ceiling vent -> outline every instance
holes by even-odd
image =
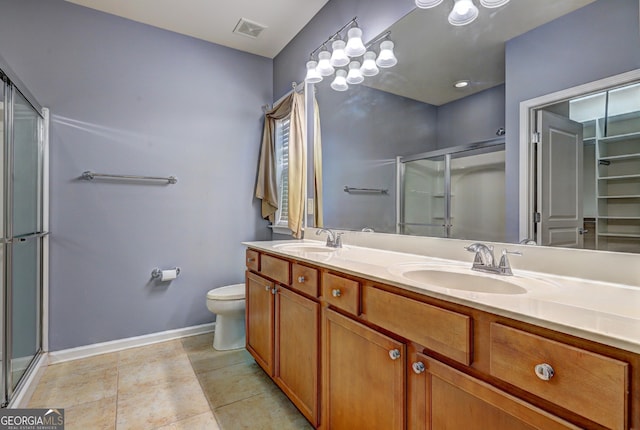
[[[241,18],[232,32],[239,34],[255,39],[260,35],[263,30],[267,28],[266,26],[257,23],[246,19],[245,18]]]

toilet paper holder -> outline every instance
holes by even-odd
[[[162,281],[175,279],[179,275],[181,271],[179,267],[176,267],[172,269],[163,270],[158,268],[154,268],[151,273],[151,278],[153,279],[157,279]],[[175,276],[171,276],[173,271],[175,271]],[[166,276],[169,275],[168,277]]]

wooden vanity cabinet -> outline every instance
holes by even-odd
[[[247,347],[256,360],[315,427],[321,430],[363,429],[458,430],[593,429],[640,430],[640,355],[480,310],[347,274],[259,252],[252,257],[247,275]],[[545,381],[538,372],[538,363],[553,368],[556,375]]]
[[[319,342],[320,306],[319,302],[296,292],[287,285],[290,279],[290,262],[261,253],[260,259],[260,275],[247,270],[246,281],[246,337],[247,349],[259,364],[314,426],[318,427],[319,387]],[[314,269],[292,263],[295,272],[300,274],[295,282],[299,283],[296,289],[304,291],[317,291],[317,274],[314,279]],[[298,280],[302,276],[306,277],[302,280]]]
[[[556,430],[578,429],[578,427],[538,408],[491,385],[470,376],[432,358],[412,350],[409,355],[408,398],[409,430],[459,430],[482,429],[529,430],[535,429]]]
[[[406,350],[405,345],[366,326],[329,309],[324,309],[323,314],[323,401],[324,411],[322,423],[323,429],[340,430],[366,429],[371,430],[400,430],[405,428],[405,404],[406,392],[405,385],[406,363],[405,356]]]
[[[245,316],[246,320],[246,347],[256,361],[269,375],[273,375],[274,363],[274,329],[275,325],[274,314],[275,305],[273,292],[275,288],[275,284],[269,280],[248,271],[246,277],[246,312]]]

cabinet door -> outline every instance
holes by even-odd
[[[247,272],[246,287],[246,335],[247,349],[252,355],[256,361],[269,375],[273,375],[274,326],[274,291],[275,286],[272,282],[265,279],[252,273]]]
[[[513,430],[531,430],[535,429],[554,430],[578,429],[579,428],[522,400],[508,394],[486,383],[469,376],[427,356],[417,353],[411,353],[409,357],[409,416],[409,430],[465,430],[472,429]]]
[[[275,374],[274,378],[276,382],[311,423],[317,426],[318,409],[319,349],[318,341],[320,308],[319,304],[285,288],[277,287],[278,291],[276,295]]]
[[[331,430],[378,429],[384,430],[403,429],[405,422],[405,345],[333,311],[327,309],[324,314],[323,387],[324,414],[323,427]]]

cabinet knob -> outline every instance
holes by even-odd
[[[275,287],[271,289],[271,293],[274,295],[276,294],[278,290],[277,291],[277,287]]]
[[[332,292],[332,296],[336,298],[341,296],[341,290],[339,289],[333,289]]]
[[[552,366],[546,363],[542,363],[535,366],[535,370],[536,376],[538,376],[541,380],[548,381],[554,376],[555,372]]]
[[[412,367],[413,371],[417,374],[421,374],[422,373],[426,370],[425,365],[421,362],[414,362],[412,365]]]
[[[389,351],[389,355],[392,360],[397,360],[401,355],[400,351],[397,349],[393,349]]]
[[[299,276],[298,279],[298,283],[304,283],[305,281],[305,277],[303,276]]]
[[[271,287],[269,285],[265,285],[265,289],[266,291],[270,291],[271,289]]]

